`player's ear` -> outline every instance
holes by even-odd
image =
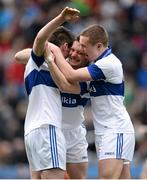
[[[102,47],[102,43],[98,43],[96,44],[98,49],[100,49]]]
[[[68,50],[69,48],[68,47],[68,43],[67,42],[63,43],[60,47],[61,51],[64,52]]]
[[[68,44],[66,41],[64,44],[63,42],[63,46],[64,50],[68,50],[69,49]]]
[[[62,52],[64,57],[67,57],[69,54],[70,48],[68,47],[68,43],[67,42],[63,43],[60,47],[60,48]]]

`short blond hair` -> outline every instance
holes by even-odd
[[[102,43],[106,48],[108,45],[108,40],[109,42],[108,34],[104,27],[100,25],[96,24],[91,26],[90,26],[83,30],[80,34],[80,36],[90,37],[89,38],[89,42],[93,45],[99,42],[100,43]]]

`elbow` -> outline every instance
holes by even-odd
[[[63,72],[66,79],[69,83],[74,83],[75,81],[75,77],[74,79],[75,74],[75,70],[69,69],[71,70],[65,73]]]
[[[75,83],[76,81],[74,77],[74,74],[70,73],[69,73],[67,77],[66,76],[67,81],[71,83]]]
[[[14,61],[18,63],[20,63],[20,61],[19,54],[17,52],[14,57]]]
[[[35,39],[35,44],[39,44],[42,43],[42,42],[44,39],[40,30],[37,34],[37,35]]]
[[[61,84],[58,86],[60,91],[63,92],[67,92],[67,93],[71,91],[71,87],[70,83],[65,82],[61,82],[63,83],[59,83]]]
[[[37,35],[35,39],[36,43],[40,43],[44,42],[49,38],[41,31],[43,30],[40,30]]]
[[[35,43],[38,44],[42,42],[42,37],[38,35],[37,36],[35,40]]]
[[[66,79],[71,83],[75,82],[74,81],[73,77],[70,76]]]
[[[68,87],[65,83],[61,83],[59,87],[59,90],[63,92],[67,92],[68,90],[67,91]]]
[[[59,88],[60,91],[62,92],[76,94],[80,94],[80,88],[78,87],[77,89],[77,86],[72,85],[69,83],[70,84],[63,83]]]

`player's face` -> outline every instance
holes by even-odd
[[[78,41],[74,41],[69,54],[69,62],[71,66],[75,69],[87,66],[89,61],[88,62],[88,57],[87,55]]]
[[[99,55],[98,56],[98,51],[97,44],[93,45],[89,42],[89,37],[81,36],[80,37],[80,43],[85,52],[87,53],[89,61],[93,61],[97,59]]]

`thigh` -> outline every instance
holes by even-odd
[[[70,130],[64,130],[63,132],[65,137],[66,143],[66,148],[67,146],[66,152],[67,150],[66,155],[66,162],[69,163],[77,163],[88,162],[88,152],[87,154],[88,143],[86,139],[86,131],[85,127],[81,126],[76,129]]]
[[[135,141],[134,134],[116,133],[108,133],[106,134],[100,135],[96,135],[95,138],[95,142],[97,154],[99,160],[106,159],[121,159],[129,161],[132,161],[134,151]]]
[[[39,171],[48,169],[57,168],[65,170],[66,166],[66,149],[65,140],[63,135],[60,129],[56,128],[56,127],[51,125],[47,125],[47,126],[36,129],[30,133],[26,136],[25,137],[25,145],[28,158],[30,167],[32,171]]]
[[[122,160],[123,158],[124,160],[124,164],[128,164],[132,161],[134,153],[135,143],[135,135],[130,133],[131,134],[126,134],[128,133],[124,134],[123,143]]]
[[[133,154],[134,150],[134,135],[130,134],[116,133],[108,133],[110,134],[96,135],[95,140],[96,147],[98,159],[99,161],[99,166],[100,178],[119,178],[121,175],[122,171],[127,173],[126,169],[127,170],[129,170],[124,167],[124,161],[129,160],[127,161],[131,161],[132,159]]]

